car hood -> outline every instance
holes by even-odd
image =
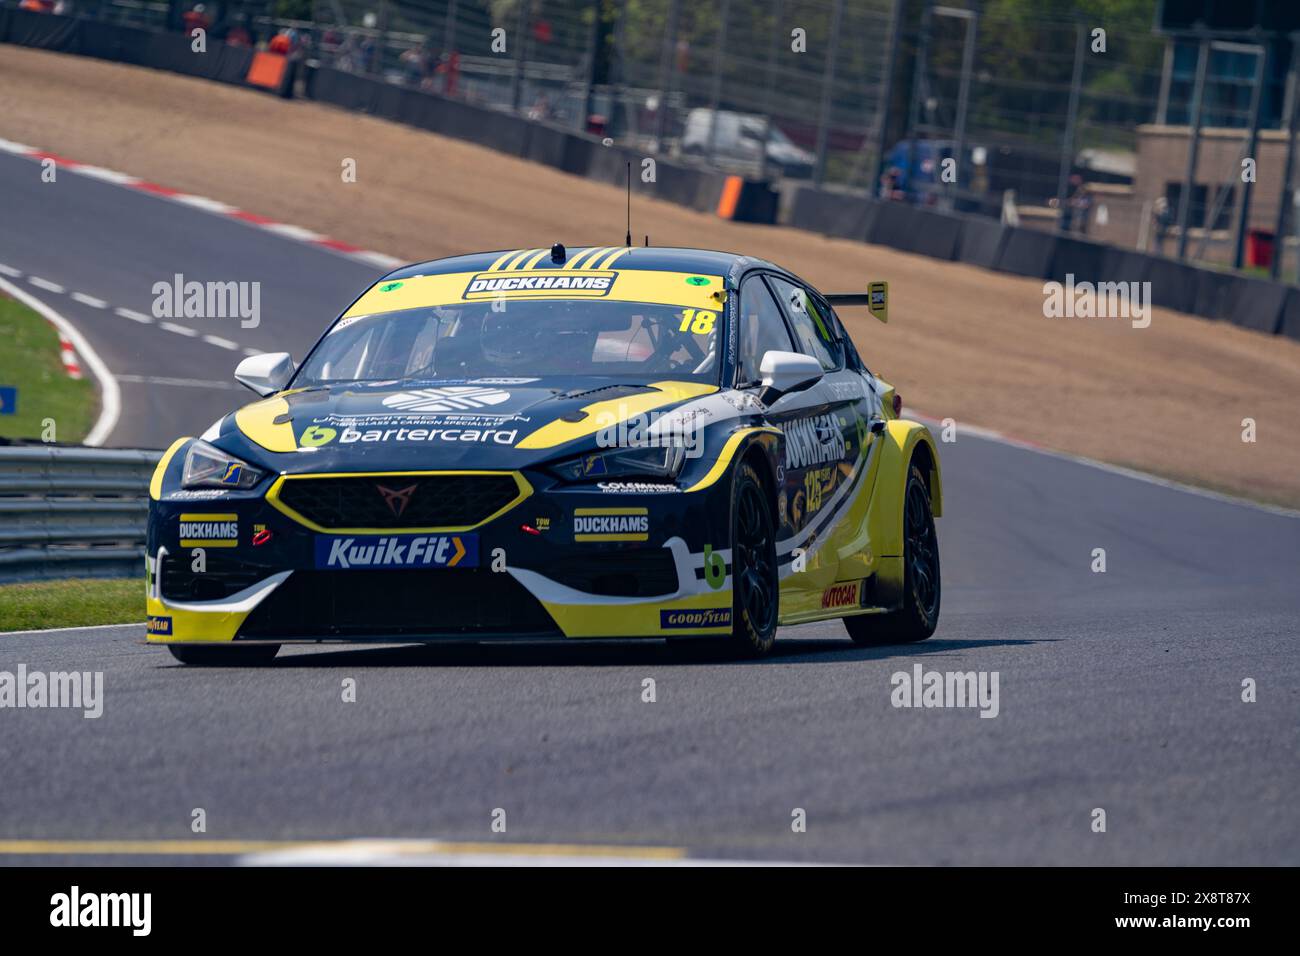
[[[718,390],[714,385],[673,380],[633,383],[587,377],[580,379],[479,379],[430,383],[369,383],[291,390],[247,406],[219,422],[213,442],[230,453],[253,459],[283,473],[466,469],[516,470],[595,446],[600,431],[635,416],[659,412]]]

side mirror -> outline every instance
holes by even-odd
[[[294,374],[295,366],[289,353],[279,352],[260,354],[243,359],[236,368],[235,379],[261,396],[266,396],[282,390],[288,383]]]
[[[771,350],[764,354],[760,364],[760,374],[763,388],[760,398],[768,406],[785,394],[810,388],[823,378],[824,371],[819,361],[810,356],[794,352]]]

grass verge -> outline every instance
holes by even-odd
[[[92,425],[97,409],[96,389],[89,377],[78,380],[69,378],[61,362],[59,339],[56,330],[38,314],[20,303],[0,294],[0,368],[0,385],[17,388],[16,411],[0,408],[0,437],[40,439],[70,443],[82,442]],[[45,424],[52,420],[54,429],[52,435]]]
[[[142,579],[92,578],[28,582],[0,585],[0,632],[141,622],[145,619],[144,583]]]

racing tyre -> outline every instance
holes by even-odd
[[[237,666],[258,666],[270,663],[279,651],[280,645],[253,644],[245,646],[218,645],[212,646],[190,645],[168,645],[168,649],[177,660],[186,665],[206,667]]]
[[[741,464],[733,488],[732,513],[732,569],[733,597],[731,649],[745,656],[760,656],[770,652],[774,642],[779,604],[779,582],[775,543],[776,529],[766,489],[752,465]]]
[[[904,503],[904,589],[903,606],[900,610],[882,615],[861,615],[845,618],[844,622],[851,639],[859,645],[871,646],[917,642],[929,638],[936,629],[940,611],[941,581],[938,544],[926,478],[914,460],[909,470]]]

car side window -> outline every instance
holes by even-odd
[[[827,371],[843,367],[843,349],[835,334],[833,324],[827,308],[804,288],[779,277],[770,276],[769,280],[789,319],[799,342],[801,351],[818,359]]]
[[[740,316],[737,382],[757,381],[760,377],[760,367],[763,355],[770,350],[793,351],[793,345],[780,309],[768,288],[760,276],[752,276],[743,283],[740,290]]]

